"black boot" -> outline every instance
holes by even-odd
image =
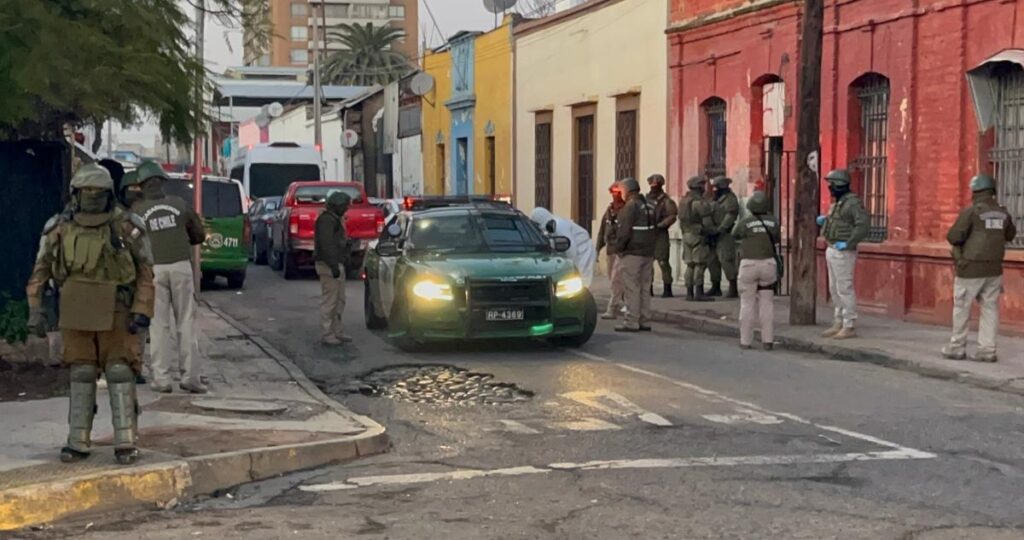
[[[649,293],[652,298],[654,295],[654,288],[652,283],[650,286]]]
[[[739,297],[738,292],[738,285],[737,280],[729,280],[729,290],[727,295],[727,299],[728,298],[734,299]]]
[[[672,298],[674,297],[672,289],[672,283],[665,283],[663,289],[662,298]]]
[[[694,301],[699,302],[711,302],[715,299],[704,291],[702,286],[699,285],[695,287]]]
[[[686,301],[694,301],[694,286],[690,285],[687,286],[686,295]]]
[[[722,291],[720,286],[720,282],[712,282],[712,286],[710,290],[706,292],[706,296],[714,297],[718,297],[722,296]]]

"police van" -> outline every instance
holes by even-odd
[[[296,181],[320,181],[324,179],[322,156],[313,145],[304,145],[292,142],[274,142],[240,147],[238,155],[232,164],[230,172],[231,179],[241,182],[246,194],[252,200],[263,197],[278,197],[284,194],[290,184]]]

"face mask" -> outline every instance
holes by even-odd
[[[125,190],[123,197],[125,205],[130,207],[132,205],[143,198],[143,194],[142,191],[136,190]]]
[[[830,185],[829,190],[832,197],[837,199],[846,194],[849,190],[848,186],[842,186]]]
[[[650,192],[653,194],[659,194],[663,192],[664,191],[662,186],[657,184],[655,184],[650,186]]]
[[[84,213],[91,214],[99,214],[107,212],[109,208],[109,201],[110,197],[108,191],[104,191],[96,193],[80,192],[78,195],[79,210]]]
[[[163,197],[163,191],[162,186],[157,180],[152,182],[147,182],[142,185],[142,194],[147,198],[153,199]]]

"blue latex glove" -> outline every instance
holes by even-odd
[[[834,244],[834,248],[840,251],[844,251],[847,250],[848,246],[847,242],[843,241],[839,241]]]
[[[816,224],[820,227],[824,225],[826,221],[826,216],[822,215],[819,215],[816,219]]]

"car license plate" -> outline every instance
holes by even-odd
[[[486,315],[486,320],[490,322],[509,321],[520,321],[524,320],[524,309],[493,309],[491,310],[487,310]]]

